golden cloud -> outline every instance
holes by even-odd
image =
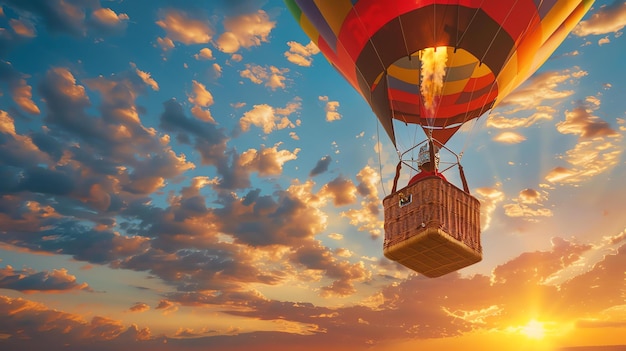
[[[599,35],[610,33],[616,33],[622,30],[626,25],[626,3],[620,1],[616,1],[612,4],[607,6],[603,6],[588,19],[579,23],[572,33],[578,36]]]
[[[275,26],[275,22],[271,21],[265,11],[261,10],[253,14],[246,14],[230,18],[224,19],[224,26],[226,30],[216,41],[216,45],[222,52],[229,53],[234,53],[238,51],[240,47],[249,48],[253,46],[259,46],[263,42],[267,42],[270,32]]]
[[[318,47],[312,42],[310,42],[305,46],[295,41],[291,41],[287,43],[289,47],[289,51],[285,52],[284,55],[289,61],[299,66],[307,67],[311,66],[312,62],[312,56],[317,54],[320,52]]]
[[[162,13],[163,18],[157,21],[156,24],[165,30],[170,43],[173,41],[177,41],[187,45],[196,44],[204,44],[210,42],[214,33],[213,29],[209,25],[209,21],[194,18],[185,12],[178,10],[170,9]],[[169,42],[167,46],[169,47]]]
[[[494,137],[493,140],[499,142],[509,144],[517,144],[522,142],[526,140],[526,137],[518,133],[512,132],[503,132]]]

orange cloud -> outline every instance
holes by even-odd
[[[339,102],[337,101],[329,101],[329,98],[326,96],[320,96],[317,98],[321,101],[327,102],[324,109],[326,113],[326,121],[329,122],[340,120],[342,116],[341,115],[337,110],[339,106]]]
[[[334,179],[328,183],[323,186],[319,193],[320,196],[328,197],[332,198],[335,206],[343,206],[347,205],[352,204],[356,201],[357,188],[351,181],[340,176]]]
[[[563,90],[559,87],[573,78],[578,78],[587,74],[579,69],[573,70],[567,69],[562,71],[549,71],[534,76],[527,80],[524,84],[507,96],[499,106],[501,108],[511,108],[506,111],[506,115],[522,111],[532,111],[546,101],[553,100],[560,100],[574,94],[574,90]]]
[[[150,73],[139,70],[134,63],[131,63],[131,68],[132,66],[135,70],[136,74],[140,77],[143,82],[155,91],[159,91],[159,86],[157,82],[152,78]]]
[[[93,20],[102,25],[110,27],[116,27],[122,25],[124,22],[129,20],[129,16],[123,13],[119,15],[109,8],[100,8],[92,11],[92,16]]]
[[[542,202],[546,199],[546,195],[539,192],[539,191],[532,189],[525,189],[520,191],[517,198],[513,199],[514,203],[505,204],[503,207],[506,215],[510,217],[521,217],[529,221],[538,221],[537,217],[548,217],[553,215],[552,210],[543,207]]]
[[[197,44],[204,44],[210,42],[214,34],[214,30],[210,27],[209,22],[203,19],[198,19],[186,12],[180,10],[170,9],[162,12],[161,15],[162,19],[158,20],[156,24],[165,30],[168,37],[161,39],[169,43],[176,41],[180,42],[186,45]],[[163,48],[169,47],[169,44]]]
[[[33,141],[31,136],[21,134],[16,130],[14,118],[6,111],[0,110],[0,132],[1,132],[7,135],[4,141],[4,147],[0,148],[13,158],[18,159],[29,159],[40,163],[51,164],[52,162],[49,155],[42,151]],[[10,184],[10,179],[5,179],[5,184]]]
[[[295,126],[286,115],[296,111],[293,105],[288,105],[287,108],[274,108],[266,104],[259,105],[254,105],[252,110],[245,112],[242,118],[240,119],[239,124],[241,131],[245,132],[249,131],[251,124],[261,128],[265,134],[269,134],[274,130],[278,130],[288,128],[294,128]]]
[[[192,114],[197,118],[203,121],[212,123],[216,123],[209,110],[202,108],[207,108],[214,103],[213,95],[209,92],[203,84],[193,80],[192,83],[192,93],[188,95],[188,101],[194,105],[191,110]]]
[[[240,76],[243,78],[247,78],[255,84],[263,84],[273,90],[280,88],[285,89],[285,81],[287,78],[283,75],[290,70],[286,68],[280,69],[274,66],[264,67],[252,64],[246,64],[246,69],[240,72]]]
[[[0,288],[16,290],[25,293],[43,292],[44,293],[60,293],[71,290],[75,290],[94,291],[85,283],[78,284],[75,276],[68,274],[68,271],[65,269],[37,272],[31,269],[27,269],[16,271],[9,265],[4,268],[0,268]]]
[[[164,300],[160,300],[158,304],[155,308],[157,310],[163,310],[163,314],[167,314],[175,312],[178,310],[178,306],[174,303],[168,300],[162,299]]]
[[[526,140],[526,139],[527,138],[520,134],[513,132],[503,132],[494,137],[493,140],[499,142],[509,144],[517,144],[522,142]]]
[[[363,197],[359,207],[342,212],[341,216],[349,219],[350,224],[356,226],[361,231],[369,232],[372,238],[377,238],[382,234],[383,222],[381,219],[381,206],[379,198],[377,185],[379,181],[379,175],[374,169],[369,166],[365,166],[357,175],[358,184],[356,187],[357,193]]]
[[[208,48],[202,48],[199,52],[193,56],[198,60],[210,60],[214,59],[212,51]]]
[[[299,66],[307,67],[311,66],[312,62],[312,56],[318,54],[320,51],[318,47],[312,42],[310,42],[305,46],[295,41],[291,41],[287,43],[289,47],[289,51],[285,52],[284,55],[289,61]]]
[[[31,38],[36,36],[36,31],[33,24],[27,20],[21,19],[10,19],[9,24],[15,33],[21,36],[26,37],[31,37]]]
[[[300,149],[296,148],[293,152],[288,150],[277,150],[281,143],[279,142],[272,147],[267,148],[262,145],[260,150],[250,149],[242,153],[239,159],[239,164],[251,170],[255,170],[262,176],[278,175],[282,174],[284,162],[285,162],[297,159],[297,155]]]
[[[619,33],[626,25],[626,3],[619,1],[615,1],[613,4],[601,6],[599,10],[594,12],[588,20],[581,21],[572,32],[574,34],[578,36],[596,35],[600,35],[608,33]]]
[[[253,14],[245,14],[234,17],[224,19],[224,25],[226,32],[219,36],[215,43],[219,50],[226,53],[236,53],[241,47],[248,48],[261,45],[262,42],[267,42],[270,32],[275,26],[275,22],[270,21],[268,14],[262,10],[258,10],[258,12]]]
[[[616,131],[612,129],[610,125],[605,121],[596,116],[592,115],[592,111],[582,106],[578,106],[571,111],[566,111],[565,116],[565,120],[557,123],[556,127],[559,132],[563,134],[574,134],[579,136],[584,139],[611,137],[615,137],[619,135]]]
[[[138,302],[129,308],[129,311],[133,312],[137,312],[139,313],[147,311],[151,308],[150,307],[148,304],[140,302]]]
[[[624,136],[612,128],[607,122],[592,114],[592,110],[581,105],[573,110],[565,112],[565,120],[556,124],[557,130],[564,134],[573,134],[579,136],[579,140],[573,149],[568,150],[563,158],[568,163],[569,167],[558,166],[553,169],[545,176],[546,180],[553,183],[576,184],[607,171],[617,165],[623,150],[621,143]]]

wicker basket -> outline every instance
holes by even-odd
[[[477,199],[439,177],[427,177],[388,196],[383,200],[385,224],[384,256],[429,277],[437,277],[478,262],[482,259],[482,249],[480,243],[480,204]]]

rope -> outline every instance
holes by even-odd
[[[459,154],[459,159],[463,157],[464,152],[468,146],[470,138],[474,137],[478,123],[482,116],[480,116],[475,119],[475,122],[472,127],[461,151]],[[489,45],[483,56],[480,61],[482,62],[487,53],[491,48],[494,42],[497,35],[503,27],[504,23],[508,20],[513,10],[515,4],[517,4],[518,0],[515,3],[511,8],[502,22],[498,30]],[[497,84],[499,78],[503,71],[503,69],[507,64],[509,62],[510,56],[505,61],[505,63],[494,80],[494,84],[492,84],[488,93],[489,95],[493,89]],[[537,14],[530,20],[521,36],[523,36],[530,30],[533,18],[539,15],[537,10]],[[490,117],[493,112],[493,105],[488,114],[487,119]],[[518,47],[519,47],[517,42],[512,52],[516,52]],[[543,4],[543,0],[538,4],[538,11]],[[470,97],[471,101],[473,97],[473,89]]]
[[[382,150],[382,144],[380,143],[379,124],[377,120],[376,123],[376,133],[378,152],[379,174],[381,186],[383,193],[384,197],[388,196],[387,195],[384,184],[383,175],[383,170],[381,154]]]
[[[397,165],[396,168],[396,173],[394,179],[392,191],[392,194],[396,192],[397,190],[397,185],[400,174],[401,167],[402,163],[402,160],[400,160]]]

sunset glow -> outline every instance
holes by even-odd
[[[543,323],[537,321],[533,319],[534,320],[530,320],[522,329],[521,332],[528,337],[532,339],[543,339],[545,335],[545,331]]]

